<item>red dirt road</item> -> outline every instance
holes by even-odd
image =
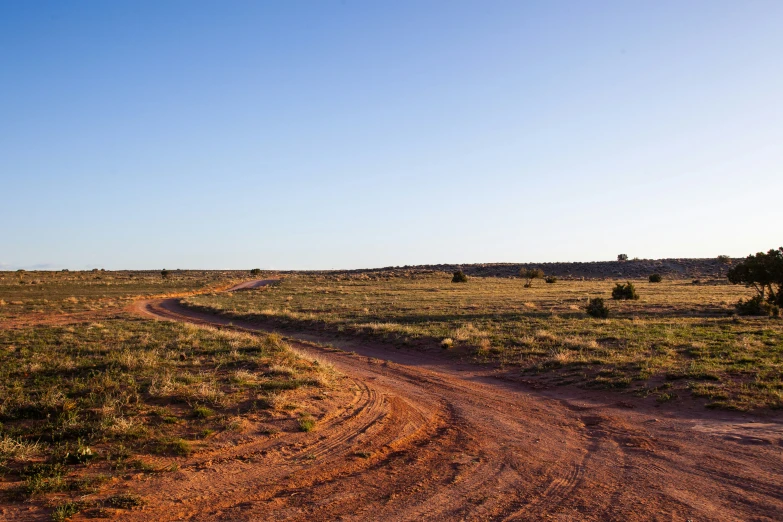
[[[234,291],[255,289],[270,285],[279,281],[279,279],[266,279],[264,280],[257,280],[244,282],[236,285],[228,289],[228,291]]]
[[[291,340],[293,347],[330,361],[353,382],[347,401],[319,420],[316,431],[271,437],[254,432],[229,450],[198,455],[176,471],[139,484],[138,492],[148,501],[144,509],[127,513],[126,519],[146,521],[191,520],[601,520],[783,520],[783,423],[779,415],[760,417],[690,408],[681,411],[622,403],[616,394],[598,394],[566,389],[550,393],[532,391],[522,385],[494,378],[491,369],[448,361],[438,356],[360,344],[337,351]],[[170,299],[137,303],[139,311],[164,319],[216,325],[228,325],[228,319],[187,310]],[[255,325],[232,320],[233,327],[255,329]]]

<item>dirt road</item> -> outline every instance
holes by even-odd
[[[228,289],[228,291],[235,291],[256,289],[273,284],[279,281],[279,279],[265,279],[263,280],[257,280],[244,282],[236,285]]]
[[[147,506],[126,516],[133,520],[554,520],[779,520],[783,518],[783,424],[780,416],[761,417],[703,410],[700,406],[681,411],[622,402],[617,394],[598,394],[566,389],[548,394],[493,377],[491,369],[452,362],[439,356],[360,344],[342,346],[353,352],[342,352],[291,341],[296,348],[329,360],[353,382],[350,403],[319,420],[319,429],[310,433],[289,433],[277,438],[251,433],[245,442],[217,454],[201,454],[176,471],[140,484]],[[172,299],[137,303],[139,311],[164,319],[226,325],[229,320],[187,310]],[[233,321],[235,327],[254,329],[254,325]]]

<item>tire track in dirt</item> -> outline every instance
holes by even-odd
[[[346,376],[356,391],[348,398],[352,408],[340,407],[319,422],[319,429],[311,433],[289,433],[276,440],[261,436],[235,448],[204,453],[172,476],[157,477],[137,487],[149,503],[143,510],[127,513],[125,519],[136,520],[533,520],[549,518],[564,520],[735,520],[742,519],[775,520],[783,510],[783,458],[780,444],[740,444],[726,441],[740,421],[728,414],[702,414],[721,429],[712,434],[698,429],[694,418],[670,412],[661,420],[661,411],[612,407],[588,393],[571,397],[551,397],[529,392],[518,384],[493,378],[486,368],[452,363],[436,356],[355,344],[353,353],[287,339],[296,349],[327,360]],[[172,299],[139,302],[136,310],[164,319],[257,331],[257,325],[188,310]],[[780,419],[767,421],[764,434],[770,441],[783,440]]]

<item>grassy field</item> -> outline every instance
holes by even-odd
[[[115,309],[142,296],[169,294],[174,295],[210,288],[223,287],[235,281],[248,280],[248,273],[236,271],[170,271],[168,277],[163,278],[159,271],[133,271],[111,272],[96,270],[92,271],[65,272],[35,271],[0,272],[0,321],[33,314],[47,315]]]
[[[707,406],[742,410],[783,407],[783,321],[767,318],[734,317],[733,305],[739,298],[753,295],[751,290],[717,281],[694,284],[689,280],[665,280],[660,283],[634,281],[641,298],[636,301],[612,301],[613,281],[561,281],[549,285],[538,279],[531,288],[524,288],[524,280],[513,278],[471,278],[467,284],[451,284],[451,274],[410,274],[400,277],[357,275],[289,275],[278,285],[267,289],[229,294],[206,294],[183,299],[186,305],[239,318],[254,319],[295,327],[319,329],[346,335],[368,336],[388,343],[451,351],[496,364],[551,383],[615,389],[665,402],[692,396],[706,399]],[[589,297],[604,297],[612,312],[608,319],[594,319],[583,311]]]
[[[471,277],[466,284],[453,284],[449,273],[288,274],[277,286],[228,294],[218,291],[250,277],[246,272],[175,272],[163,279],[159,272],[94,272],[0,272],[0,501],[48,506],[55,521],[81,510],[91,516],[134,507],[143,501],[118,487],[140,475],[172,471],[191,453],[231,444],[250,426],[267,426],[270,432],[311,431],[342,379],[329,368],[295,354],[276,336],[258,336],[139,318],[124,310],[132,300],[151,295],[179,295],[187,305],[235,317],[368,339],[496,364],[519,376],[549,383],[613,389],[663,402],[703,398],[708,406],[745,410],[783,407],[783,320],[733,316],[733,304],[751,290],[718,282],[670,280],[655,284],[637,280],[639,301],[611,301],[612,281],[560,281],[551,285],[539,280],[527,289],[521,279]],[[595,319],[584,314],[588,297],[605,297],[612,312],[608,319]]]
[[[37,282],[19,285],[16,274],[3,276],[0,297],[7,303],[1,310],[12,326],[0,329],[0,502],[29,502],[50,508],[54,520],[62,520],[80,510],[93,515],[112,516],[111,510],[138,506],[142,499],[118,491],[118,486],[139,474],[158,473],[175,470],[181,458],[213,446],[232,443],[251,425],[262,423],[272,432],[311,430],[319,412],[307,406],[318,402],[338,377],[332,369],[295,353],[276,335],[255,335],[139,318],[122,310],[126,302],[143,295],[190,292],[197,289],[226,287],[241,274],[203,272],[161,280],[160,274],[98,273],[42,274],[36,276]],[[99,320],[78,318],[66,324],[47,324],[46,319],[61,313],[106,312]],[[31,317],[39,322],[25,323]],[[305,416],[309,424],[300,425]]]

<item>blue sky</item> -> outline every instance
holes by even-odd
[[[780,246],[783,211],[783,1],[521,2],[299,0],[258,2],[178,1],[59,2],[11,1],[0,3],[0,186],[2,190],[1,268],[346,268],[446,262],[450,263],[611,260],[620,252],[644,258],[738,256]]]

